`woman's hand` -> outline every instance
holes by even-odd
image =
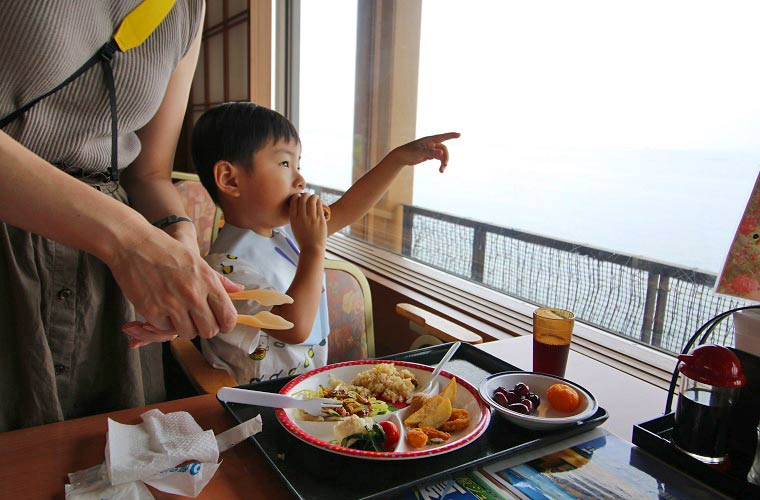
[[[326,223],[322,202],[316,194],[309,195],[305,194],[293,195],[290,199],[290,220],[291,228],[301,250],[307,249],[324,252],[326,246],[327,232],[327,221]]]
[[[425,161],[435,159],[440,161],[440,166],[439,171],[443,173],[448,163],[449,155],[447,147],[443,142],[452,139],[460,137],[460,134],[456,132],[450,132],[421,138],[396,148],[388,154],[387,158],[394,163],[401,165],[416,165]]]
[[[240,291],[242,287],[233,283],[212,270],[200,256],[198,252],[173,239],[157,228],[150,237],[116,255],[109,265],[118,284],[148,325],[136,323],[124,324],[124,331],[134,338],[143,341],[169,341],[177,335],[188,339],[199,335],[204,338],[210,338],[221,332],[229,332],[236,323],[236,311],[226,291]]]

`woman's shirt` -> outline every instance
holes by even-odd
[[[141,0],[2,0],[0,6],[0,118],[56,87],[73,73],[111,39],[124,17],[139,4]],[[85,173],[107,171],[110,165],[111,143],[111,124],[107,89],[100,64],[96,64],[65,88],[42,100],[24,115],[6,126],[3,131],[46,160],[63,168],[81,169]],[[120,170],[131,164],[140,152],[140,141],[135,133],[151,119],[162,101],[170,76],[191,45],[201,24],[202,0],[178,0],[164,20],[142,45],[124,53],[116,53],[111,63],[115,81],[119,130],[118,155]]]

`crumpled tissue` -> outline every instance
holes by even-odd
[[[124,425],[109,419],[104,464],[68,475],[71,484],[66,485],[66,500],[106,499],[111,500],[135,499],[140,500],[153,498],[143,482],[164,492],[192,497],[196,497],[211,479],[218,468],[219,453],[261,431],[262,425],[260,415],[216,436],[211,430],[203,431],[188,412],[161,413],[157,408],[141,414],[143,423],[135,425]]]

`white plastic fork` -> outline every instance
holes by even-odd
[[[314,416],[322,416],[328,408],[341,408],[342,404],[339,400],[323,398],[301,399],[287,395],[250,390],[237,388],[226,387],[221,389],[217,393],[217,398],[222,401],[236,403],[271,407],[276,408],[299,408]]]

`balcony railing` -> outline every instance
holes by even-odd
[[[708,319],[731,308],[747,305],[747,301],[711,294],[717,276],[660,262],[585,246],[411,206],[405,204],[404,213],[402,254],[414,260],[537,305],[559,307],[573,311],[579,320],[619,335],[671,353],[678,353],[690,336]],[[714,330],[711,342],[733,346],[733,325],[729,318]],[[327,203],[333,203],[343,192],[310,185]]]

